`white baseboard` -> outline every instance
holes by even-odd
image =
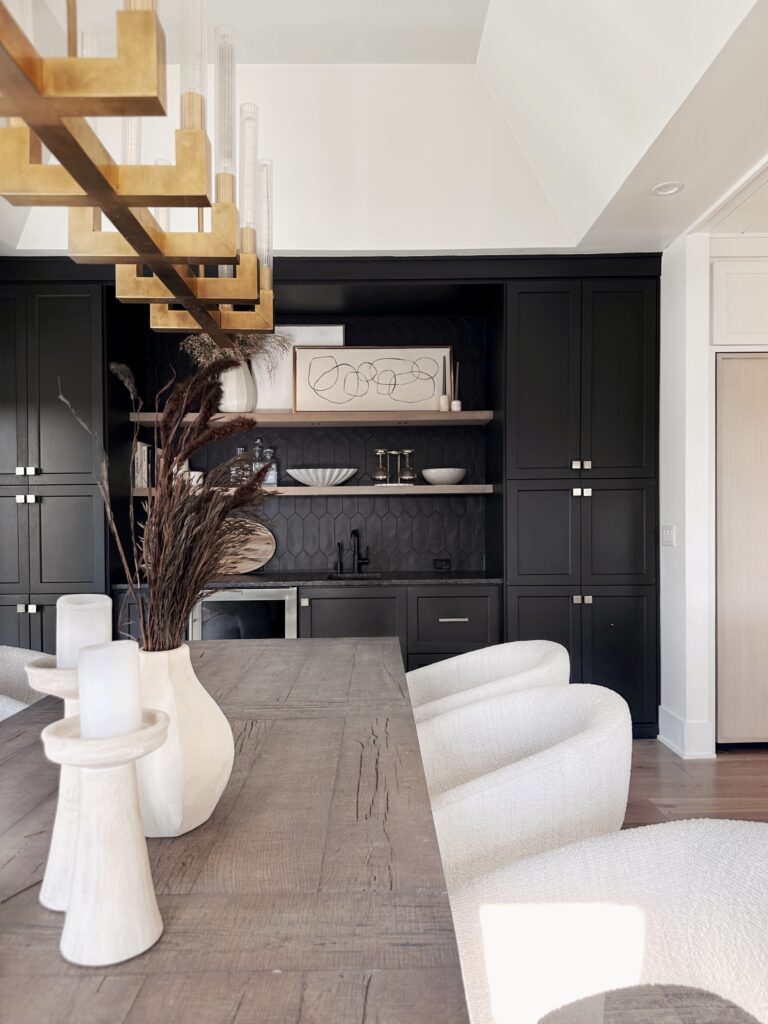
[[[698,720],[686,720],[662,705],[659,708],[659,741],[680,757],[686,759],[716,758],[714,722]]]

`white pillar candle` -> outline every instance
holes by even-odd
[[[79,652],[85,646],[107,643],[112,639],[112,601],[108,596],[97,594],[73,594],[60,597],[57,602],[56,637],[56,659],[58,668],[72,669],[77,668]]]
[[[82,738],[95,738],[115,736],[138,730],[142,723],[139,672],[139,645],[133,640],[122,640],[84,647],[80,651],[78,676],[79,680],[81,733]]]

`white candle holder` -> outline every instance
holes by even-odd
[[[51,761],[80,770],[78,825],[70,893],[60,947],[63,958],[79,966],[105,966],[131,959],[151,947],[162,934],[163,925],[154,891],[139,805],[135,762],[165,742],[170,718],[163,712],[144,709],[141,729],[117,736],[101,738],[81,738],[79,716],[69,717],[46,726],[41,735],[46,755]]]
[[[80,781],[80,769],[63,763],[60,772],[57,805],[46,867],[39,895],[40,904],[50,910],[61,912],[67,910],[72,879],[72,871],[77,833]],[[56,659],[52,657],[42,657],[27,663],[26,670],[29,686],[35,691],[62,699],[64,703],[64,717],[71,717],[79,714],[78,688],[78,669],[56,669]]]

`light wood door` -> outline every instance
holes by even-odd
[[[768,353],[729,353],[718,356],[717,389],[717,628],[718,637],[717,742],[762,742],[768,740]]]

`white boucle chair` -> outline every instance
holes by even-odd
[[[439,844],[449,887],[512,861],[591,836],[620,829],[626,810],[631,762],[632,732],[629,710],[624,699],[611,690],[585,683],[564,687],[548,687],[494,697],[441,714],[416,725]]]
[[[768,1016],[768,823],[700,819],[653,825],[596,838],[521,861],[475,879],[450,894],[472,1024],[537,1024],[543,1018],[562,1024],[603,1024],[603,993],[640,984],[678,985],[704,989],[732,1002],[766,1024]]]
[[[31,689],[27,683],[25,667],[28,662],[40,657],[40,652],[0,645],[0,720],[20,711],[29,705],[41,699],[43,695]]]
[[[467,653],[408,672],[406,676],[415,719],[419,722],[439,714],[481,699],[523,689],[556,685],[569,685],[570,665],[568,652],[562,645],[544,640],[532,640],[506,643]]]

